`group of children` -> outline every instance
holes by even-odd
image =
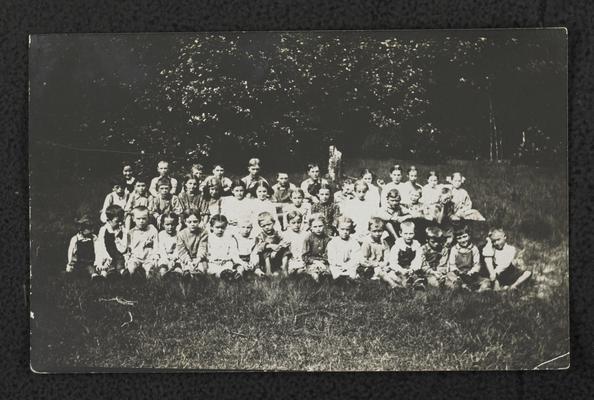
[[[307,165],[308,177],[298,186],[290,183],[288,173],[277,173],[277,183],[271,186],[260,174],[260,160],[253,158],[248,163],[249,174],[238,181],[225,177],[223,165],[213,165],[212,175],[204,176],[202,166],[194,165],[181,186],[169,173],[167,161],[158,162],[158,176],[149,181],[134,175],[131,165],[124,166],[122,177],[113,182],[112,191],[106,197],[99,217],[103,224],[97,236],[93,234],[94,219],[85,215],[77,221],[79,229],[69,245],[67,271],[87,271],[93,279],[111,276],[182,276],[185,280],[204,273],[226,279],[236,279],[247,276],[304,275],[315,279],[354,281],[365,279],[381,280],[393,287],[447,286],[479,290],[516,288],[530,277],[530,272],[518,268],[515,248],[508,244],[503,229],[490,229],[486,246],[480,251],[471,240],[468,221],[485,221],[479,211],[473,209],[471,199],[462,185],[464,177],[456,172],[441,185],[436,172],[430,171],[425,187],[417,183],[418,171],[410,166],[404,183],[402,167],[395,165],[390,169],[390,183],[377,182],[371,170],[363,170],[359,179],[345,179],[338,192],[321,174],[318,164]]]

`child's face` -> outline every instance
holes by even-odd
[[[203,175],[203,170],[198,168],[193,167],[192,170],[192,175],[197,179],[195,180],[199,181],[202,179]]]
[[[435,188],[437,186],[438,180],[437,176],[432,175],[428,177],[428,183],[431,188]]]
[[[164,229],[169,235],[173,235],[174,234],[176,229],[175,220],[172,218],[164,218],[163,225]]]
[[[310,169],[309,168],[308,174],[310,178],[314,180],[318,180],[320,175],[320,170],[317,166]]]
[[[313,221],[310,227],[311,231],[314,235],[319,236],[323,233],[324,229],[324,224],[323,222],[319,220],[314,220],[316,221]]]
[[[93,233],[93,231],[91,227],[90,226],[86,226],[81,229],[81,234],[86,237],[90,237]]]
[[[502,249],[506,243],[506,236],[503,234],[496,233],[498,234],[493,234],[491,237],[491,241],[494,248],[498,250]]]
[[[389,208],[394,209],[398,208],[400,206],[401,200],[399,196],[397,197],[389,196],[387,199],[387,203]]]
[[[122,185],[114,185],[113,187],[113,191],[116,195],[121,196],[125,193],[124,188]]]
[[[122,173],[125,179],[127,180],[131,178],[133,174],[132,168],[129,166],[125,166],[123,169]]]
[[[363,186],[356,186],[355,189],[355,195],[358,200],[363,201],[365,200],[365,197],[368,189]]]
[[[347,223],[340,223],[338,227],[338,233],[340,238],[344,240],[348,240],[350,236],[351,232],[351,224]]]
[[[277,179],[277,183],[281,186],[283,187],[288,186],[288,183],[289,179],[287,174],[282,174],[282,173],[278,175]]]
[[[292,204],[296,206],[296,207],[300,207],[302,205],[303,201],[303,197],[300,193],[296,192],[293,192],[291,196],[291,198]]]
[[[417,204],[420,199],[421,195],[420,191],[414,190],[410,193],[409,199],[410,197],[411,204]]]
[[[427,241],[428,244],[431,249],[435,251],[439,251],[442,249],[443,245],[443,240],[438,239],[440,238],[433,237],[429,237]]]
[[[122,226],[123,222],[123,220],[119,217],[114,217],[114,218],[107,220],[108,225],[113,229],[111,230],[116,230],[120,228]]]
[[[262,201],[267,199],[268,197],[268,191],[265,187],[261,186],[256,190],[256,195],[257,199]]]
[[[401,236],[406,244],[411,244],[414,238],[415,233],[413,227],[408,227],[406,226],[402,228],[401,232]]]
[[[301,227],[302,223],[302,218],[298,217],[295,217],[288,222],[289,226],[290,229],[294,232],[300,232]]]
[[[145,194],[146,190],[146,183],[137,181],[135,185],[135,190],[137,193],[141,195]]]
[[[158,165],[158,172],[160,176],[164,176],[167,174],[168,170],[168,164],[164,163]]]
[[[369,230],[371,238],[376,242],[380,242],[384,230],[383,226],[379,225],[373,225]]]
[[[462,183],[462,178],[459,174],[455,174],[452,178],[452,180],[451,182],[453,187],[457,189],[461,187]]]
[[[343,184],[342,188],[343,194],[350,194],[354,193],[354,184]]]
[[[167,185],[162,185],[158,187],[158,192],[161,198],[165,198],[169,193],[170,191],[170,187]]]
[[[328,189],[320,189],[318,192],[318,196],[320,203],[326,204],[327,203],[328,203],[331,197],[330,190]]]
[[[220,222],[215,222],[213,226],[211,227],[211,231],[218,237],[222,237],[225,231],[226,227],[226,223]]]
[[[393,183],[400,183],[402,178],[402,174],[400,170],[396,169],[397,170],[392,171],[390,175],[391,179]]]
[[[369,185],[371,185],[373,180],[373,177],[371,173],[367,173],[363,175],[361,179]]]
[[[148,211],[140,212],[141,211],[137,211],[135,212],[134,213],[134,221],[136,225],[139,229],[145,229],[148,225],[149,218]]]
[[[198,184],[197,186],[197,181],[194,179],[188,179],[185,185],[186,189],[186,192],[190,193],[194,193],[196,191]]]
[[[195,232],[198,230],[199,226],[199,220],[195,215],[191,215],[187,217],[185,221],[186,225],[191,232]]]
[[[216,166],[212,171],[214,176],[218,178],[222,178],[224,174],[224,168],[221,166]]]
[[[235,198],[239,200],[242,200],[245,196],[245,191],[244,187],[240,186],[237,186],[232,189],[232,193]]]
[[[274,223],[272,219],[266,219],[268,220],[264,220],[259,223],[260,227],[265,234],[270,235],[274,233]]]
[[[260,169],[260,167],[256,165],[252,166],[249,166],[248,168],[249,174],[253,177],[257,177],[259,173]]]
[[[249,237],[250,234],[252,230],[252,226],[251,223],[244,222],[239,224],[238,229],[241,236],[245,238]]]
[[[464,234],[456,236],[456,242],[462,247],[468,247],[470,243],[470,238],[469,234],[465,233]]]
[[[418,175],[416,170],[413,170],[408,173],[408,177],[409,181],[413,183],[417,181],[417,175]]]
[[[218,188],[217,186],[209,186],[209,194],[211,198],[217,198],[219,193]]]

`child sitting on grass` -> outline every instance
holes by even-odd
[[[454,229],[455,245],[451,248],[448,263],[448,271],[446,285],[452,288],[456,288],[461,287],[470,290],[477,290],[481,291],[489,288],[490,284],[489,280],[480,276],[481,269],[480,254],[477,246],[472,243],[470,236],[470,231],[467,225],[462,225]]]
[[[207,233],[201,227],[201,217],[199,211],[194,210],[186,213],[185,220],[186,228],[182,229],[177,235],[177,246],[176,246],[184,277],[189,277],[195,274],[204,273],[206,268],[204,264],[206,257],[206,247]]]
[[[318,213],[323,215],[327,221],[326,228],[326,234],[333,237],[336,233],[336,223],[340,212],[338,207],[332,200],[332,190],[329,184],[322,184],[317,191],[316,196],[318,198],[318,202],[311,205],[311,213]]]
[[[384,269],[382,277],[392,288],[399,286],[406,287],[416,283],[419,277],[418,274],[421,267],[421,245],[415,238],[415,224],[411,221],[405,221],[400,224],[400,236],[390,251],[388,266]]]
[[[84,271],[88,272],[93,280],[98,277],[95,267],[95,249],[97,238],[93,233],[93,224],[91,220],[86,214],[80,218],[75,220],[78,232],[71,239],[69,244],[67,256],[68,262],[66,266],[66,272],[71,272],[80,273]]]
[[[480,212],[472,208],[472,202],[466,190],[460,187],[465,180],[465,179],[459,172],[455,172],[452,176],[450,181],[451,183],[452,201],[454,209],[454,216],[458,219],[481,221],[485,221],[485,219]]]
[[[153,198],[151,203],[149,204],[149,208],[156,223],[156,227],[160,229],[162,225],[162,216],[169,213],[182,214],[182,208],[177,197],[171,194],[171,190],[170,181],[167,179],[161,179],[156,183],[157,189],[157,196]]]
[[[330,238],[326,233],[326,221],[324,216],[320,214],[312,214],[309,221],[310,232],[305,236],[302,253],[302,258],[306,273],[318,282],[321,277],[329,276],[327,248]]]
[[[265,274],[259,267],[259,257],[256,251],[255,253],[256,242],[256,238],[251,235],[252,229],[253,228],[252,223],[249,218],[245,218],[238,221],[236,230],[232,233],[238,245],[238,251],[239,257],[243,262],[247,264],[246,273],[251,273],[252,272],[259,277]]]
[[[125,226],[128,231],[132,227],[133,221],[132,210],[135,208],[140,206],[148,209],[153,203],[153,198],[147,191],[146,180],[141,177],[137,177],[135,184],[134,192],[129,195],[128,201],[124,209],[126,214],[125,221]]]
[[[304,265],[301,257],[303,252],[303,245],[306,233],[302,230],[303,222],[303,216],[297,211],[290,211],[286,216],[287,223],[288,225],[286,231],[283,232],[282,237],[285,242],[289,245],[288,250],[283,261],[283,265],[286,266],[287,273],[290,274],[304,272]]]
[[[135,226],[128,233],[128,239],[129,257],[127,261],[127,269],[130,275],[144,271],[141,275],[147,278],[157,266],[159,255],[158,231],[154,226],[149,224],[149,210],[143,206],[137,206],[132,210]]]
[[[163,161],[159,161],[157,166],[158,176],[153,178],[150,183],[149,192],[153,197],[158,197],[158,182],[161,180],[165,180],[169,181],[170,185],[170,192],[172,195],[177,193],[177,180],[169,175],[169,162],[161,160]]]
[[[106,195],[100,214],[100,219],[102,223],[106,223],[106,217],[105,212],[107,208],[112,205],[119,205],[122,209],[125,208],[128,198],[129,197],[124,183],[122,180],[118,179],[113,181],[112,182],[112,192]]]
[[[518,262],[517,257],[516,248],[506,242],[506,237],[505,233],[502,229],[496,228],[490,231],[488,236],[487,243],[482,252],[487,269],[490,275],[490,279],[494,284],[494,289],[499,290],[516,289],[530,278],[532,274],[530,271],[525,271],[517,267]]]
[[[373,217],[368,220],[368,235],[365,236],[361,244],[361,260],[360,265],[357,270],[358,277],[366,279],[379,279],[383,269],[387,267],[390,248],[386,241],[382,238],[385,228],[384,222],[381,218]]]
[[[387,193],[385,204],[379,211],[378,216],[384,221],[386,230],[389,236],[386,240],[389,245],[393,245],[398,238],[398,232],[400,229],[400,224],[410,217],[401,205],[401,198],[397,189],[392,189]]]
[[[170,272],[173,272],[181,274],[182,270],[177,249],[177,234],[176,230],[179,223],[179,219],[178,215],[172,212],[170,212],[162,215],[162,224],[163,230],[159,232],[158,240],[159,244],[159,270],[161,277]]]
[[[283,258],[288,247],[288,245],[281,237],[275,227],[275,219],[271,213],[267,212],[261,212],[257,217],[258,224],[261,232],[256,237],[256,243],[254,252],[258,255],[259,263],[259,267],[264,270],[267,276],[278,275],[279,270],[286,274],[287,271],[282,271],[283,265]]]
[[[297,188],[295,185],[289,182],[289,178],[288,174],[280,171],[277,175],[277,183],[272,186],[273,193],[271,197],[271,201],[275,203],[290,203],[291,192]]]
[[[288,229],[289,224],[288,217],[289,214],[295,212],[299,213],[302,217],[302,223],[301,230],[305,231],[308,229],[308,225],[307,225],[311,211],[311,204],[304,202],[305,197],[304,193],[302,189],[296,189],[292,191],[290,199],[291,203],[286,205],[283,210],[284,211],[283,220],[283,225],[285,229]]]
[[[334,193],[334,203],[340,206],[342,202],[353,199],[355,197],[354,192],[355,180],[348,178],[342,181],[341,190]]]
[[[361,258],[361,246],[351,235],[354,230],[354,225],[352,219],[345,217],[340,217],[338,221],[338,236],[331,239],[327,246],[329,269],[333,279],[346,278],[355,279],[357,276],[357,271]]]
[[[248,268],[248,263],[244,262],[239,256],[238,244],[235,238],[230,234],[225,232],[227,227],[228,221],[224,215],[213,215],[209,221],[210,229],[206,243],[207,273],[227,280],[232,280],[240,278],[245,270]]]
[[[128,235],[123,229],[125,212],[121,207],[116,205],[112,205],[107,207],[105,211],[106,221],[99,231],[97,241],[95,264],[97,272],[106,277],[115,273],[121,274],[125,272],[125,255],[127,252],[127,241]]]
[[[426,234],[427,242],[421,248],[421,272],[429,286],[438,287],[444,284],[447,275],[449,251],[449,247],[445,245],[446,239],[442,230],[437,226],[431,226],[426,228]]]

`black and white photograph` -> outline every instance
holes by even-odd
[[[570,366],[568,221],[567,30],[563,28],[535,29],[223,32],[120,34],[36,34],[29,37],[30,333],[30,366],[36,373],[168,371],[440,371],[565,369]]]

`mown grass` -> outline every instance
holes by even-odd
[[[521,291],[506,293],[474,293],[434,289],[426,292],[391,290],[376,281],[346,287],[292,279],[227,283],[209,279],[194,283],[186,297],[177,283],[152,281],[140,285],[118,282],[93,285],[86,280],[75,280],[60,273],[71,227],[68,214],[80,204],[93,209],[101,205],[93,191],[72,196],[61,194],[68,202],[37,219],[32,219],[32,239],[38,244],[32,258],[33,272],[32,367],[41,371],[114,368],[270,369],[324,370],[450,370],[473,369],[529,369],[569,350],[568,295],[567,182],[564,171],[518,166],[470,163],[458,165],[417,166],[423,177],[430,168],[445,175],[459,169],[467,178],[466,186],[475,204],[491,224],[503,226],[508,232],[509,241],[520,249],[525,266],[534,272],[534,280]],[[373,160],[357,160],[347,164],[346,174],[354,175],[363,166],[388,174],[389,162]],[[117,296],[138,302],[133,306],[125,306],[113,301],[103,301]],[[570,358],[566,357],[543,367],[552,368],[567,367]],[[296,183],[301,174],[291,175]],[[475,232],[479,239],[485,232]]]

